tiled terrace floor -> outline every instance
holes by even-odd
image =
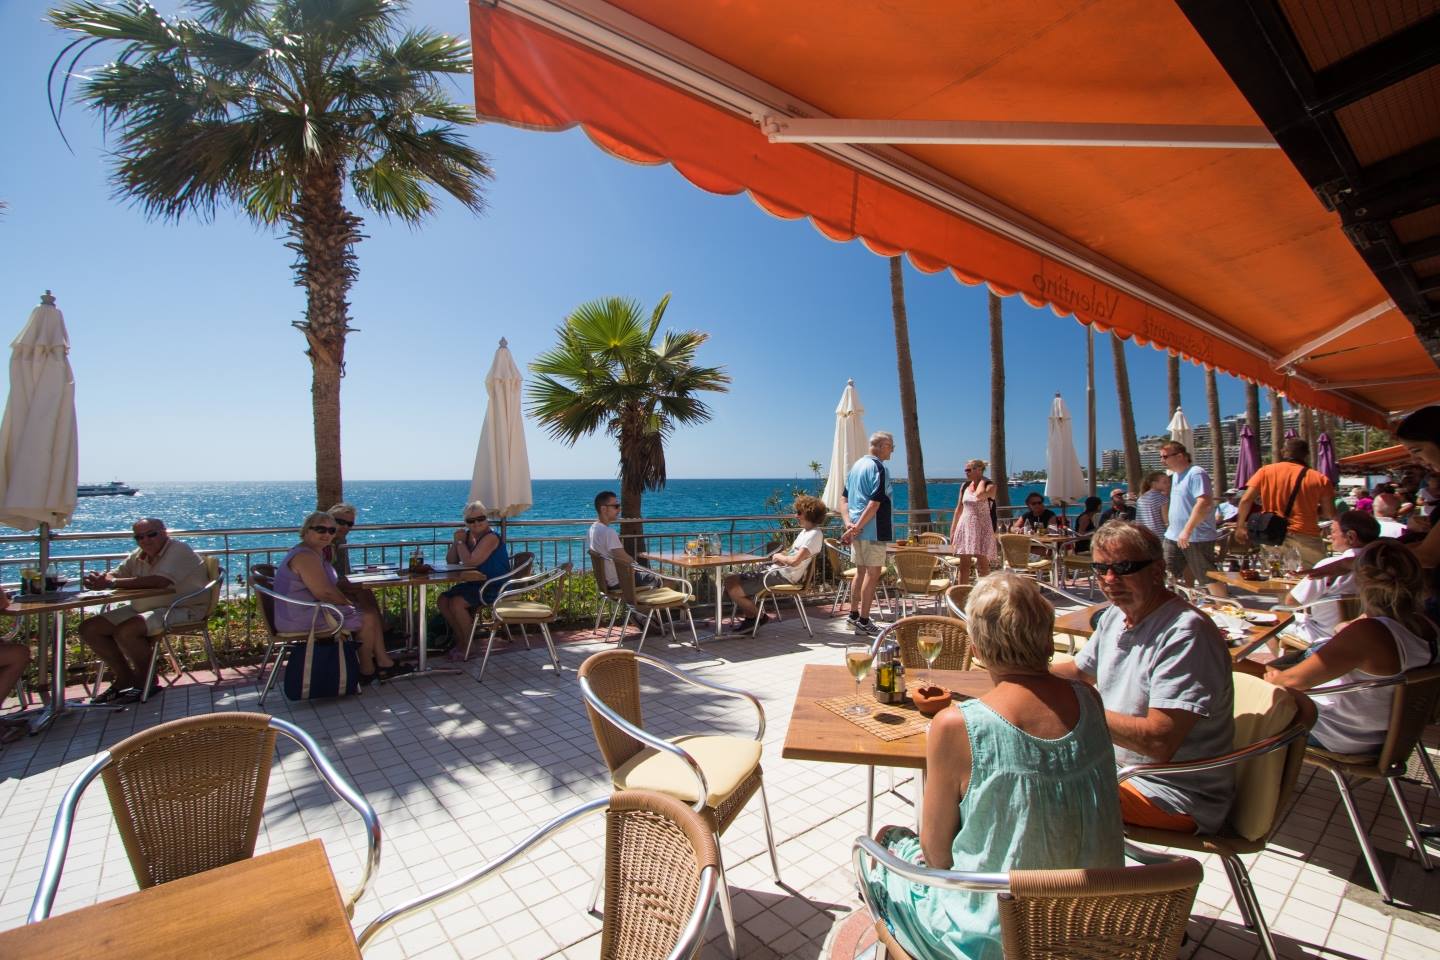
[[[553,816],[609,789],[575,685],[574,669],[603,642],[583,640],[560,647],[564,675],[554,677],[542,647],[493,657],[484,685],[465,674],[401,682],[340,702],[292,705],[276,692],[265,706],[310,731],[373,803],[382,818],[386,842],[379,875],[356,910],[357,929],[382,910],[477,866]],[[758,805],[742,813],[722,843],[741,928],[742,957],[826,957],[827,936],[858,905],[849,864],[850,841],[863,830],[864,770],[854,767],[782,760],[780,754],[798,676],[807,662],[839,662],[848,632],[842,623],[812,614],[817,636],[809,639],[792,615],[753,638],[730,639],[696,650],[650,639],[645,650],[719,682],[746,688],[761,697],[768,717],[764,761],[785,886],[771,880]],[[1298,795],[1269,851],[1253,859],[1252,874],[1281,951],[1288,956],[1343,958],[1434,958],[1440,938],[1440,874],[1424,874],[1406,848],[1402,824],[1378,785],[1361,785],[1356,794],[1403,906],[1386,907],[1375,894],[1333,783],[1306,768]],[[427,916],[389,931],[368,951],[369,958],[596,957],[599,923],[583,911],[600,849],[600,821],[592,820],[524,864]],[[155,722],[209,711],[258,709],[253,685],[181,685],[128,712],[65,718],[45,734],[4,748],[0,756],[0,930],[22,922],[35,888],[55,809],[64,790],[95,751]],[[323,838],[342,887],[357,880],[364,846],[358,821],[318,783],[303,756],[286,747],[272,780],[259,850],[278,848],[312,836]],[[98,784],[83,800],[55,912],[133,891],[134,882]],[[1221,866],[1211,858],[1182,956],[1239,960],[1257,955],[1256,940],[1242,928]],[[681,690],[649,676],[646,725],[666,735],[702,728],[752,731],[752,713],[744,704]],[[1404,791],[1423,825],[1440,822],[1440,805],[1429,792],[1407,783]],[[898,794],[886,793],[877,801],[877,824],[910,822],[913,810]],[[707,956],[727,956],[718,915],[711,926]],[[908,797],[914,786],[902,775],[899,791]]]

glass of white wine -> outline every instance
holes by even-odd
[[[925,628],[918,632],[916,641],[918,653],[926,663],[926,686],[933,686],[933,663],[938,657],[942,648],[943,638],[941,632],[933,628]]]
[[[846,645],[846,665],[855,681],[855,696],[859,699],[861,682],[869,675],[873,660],[873,654],[869,644],[856,644]],[[869,714],[869,709],[858,703],[846,709],[845,714],[853,716],[864,716]]]

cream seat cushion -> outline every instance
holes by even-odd
[[[778,594],[797,594],[802,592],[803,588],[800,584],[796,584],[788,583],[779,583],[766,588],[766,592]]]
[[[928,590],[931,592],[941,592],[952,586],[952,582],[948,579],[930,579]]]
[[[554,614],[549,605],[533,601],[513,600],[508,600],[494,608],[494,612],[502,618],[507,620],[552,618]]]
[[[1283,775],[1287,750],[1279,749],[1259,758],[1245,761],[1237,767],[1235,801],[1230,814],[1230,824],[1239,835],[1250,840],[1258,840],[1270,830],[1276,813],[1275,804]],[[1296,712],[1294,700],[1287,691],[1248,674],[1234,673],[1234,713],[1235,723],[1234,746],[1238,749],[1281,732],[1293,722]]]
[[[636,600],[638,604],[660,606],[685,602],[688,595],[681,591],[660,587],[636,591]]]
[[[669,739],[694,757],[705,776],[708,789],[707,805],[714,808],[737,789],[759,764],[762,747],[759,741],[731,736],[704,736],[689,735]],[[695,802],[698,784],[690,767],[679,758],[654,748],[645,748],[612,773],[616,790],[644,789],[659,792],[689,803]]]

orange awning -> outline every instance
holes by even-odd
[[[1395,445],[1341,458],[1337,462],[1339,467],[1344,470],[1386,471],[1395,467],[1414,462],[1414,458],[1403,445]]]
[[[1029,122],[1036,124],[1199,125],[1264,131],[1249,105],[1176,7],[1147,0],[1060,0],[916,3],[898,6],[839,0],[820,6],[800,0],[615,0],[471,0],[477,115],[543,131],[581,126],[605,150],[634,163],[670,163],[696,186],[721,194],[747,193],[764,209],[781,218],[807,217],[832,240],[859,239],[881,256],[904,253],[917,268],[1024,297],[1027,302],[1283,391],[1295,402],[1382,427],[1389,412],[1440,401],[1440,372],[1339,227],[1280,150],[1231,148],[798,144],[770,142],[764,117]]]

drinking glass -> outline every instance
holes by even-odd
[[[846,665],[855,681],[855,697],[860,697],[860,684],[869,675],[873,660],[873,655],[870,645],[856,643],[846,645]],[[869,714],[869,709],[858,703],[846,709],[845,714],[853,716],[864,716]]]
[[[917,633],[917,651],[926,662],[926,686],[933,686],[933,663],[937,659],[942,648],[943,637],[939,630],[932,628],[924,628]]]

